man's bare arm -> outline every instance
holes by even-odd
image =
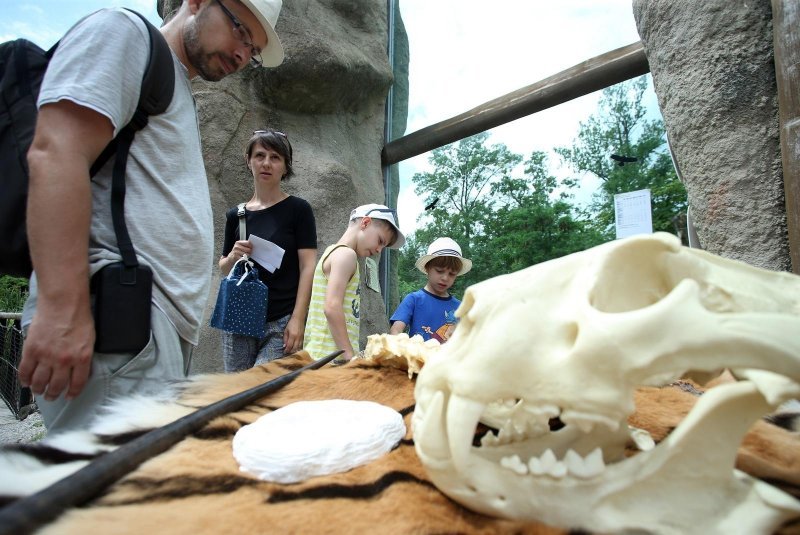
[[[43,106],[40,110],[33,142],[28,154],[30,181],[27,214],[28,234],[32,258],[38,284],[37,308],[28,332],[20,365],[20,379],[23,385],[30,385],[34,393],[52,401],[64,392],[68,400],[74,398],[82,391],[89,374],[95,336],[89,300],[88,247],[91,216],[91,196],[89,168],[113,136],[113,126],[108,118],[92,110],[65,100]]]

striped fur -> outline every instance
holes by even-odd
[[[73,509],[45,529],[44,533],[258,533],[263,532],[332,533],[388,532],[393,533],[565,533],[543,525],[502,520],[474,513],[450,501],[431,484],[415,453],[410,429],[397,447],[381,459],[345,473],[315,478],[298,484],[282,485],[260,481],[240,471],[231,453],[231,440],[237,430],[262,415],[297,400],[338,399],[374,400],[400,411],[408,427],[414,409],[413,384],[403,370],[382,367],[363,361],[356,361],[344,367],[329,367],[304,373],[293,383],[242,410],[219,417],[160,456],[153,458],[125,477],[86,507]],[[234,375],[199,376],[171,387],[162,400],[132,399],[115,404],[90,432],[46,439],[42,444],[8,448],[0,454],[0,494],[10,495],[9,482],[24,482],[17,488],[25,493],[58,478],[105,451],[208,404],[308,364],[307,356],[300,354]],[[737,467],[800,498],[800,436],[766,422],[758,422],[744,440],[737,463]],[[699,391],[678,386],[640,389],[636,396],[637,409],[630,424],[648,430],[658,442],[673,430],[693,405]],[[800,533],[800,523],[785,527],[785,533]],[[21,467],[22,473],[15,476],[8,471],[13,466]]]

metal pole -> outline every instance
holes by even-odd
[[[382,165],[387,166],[495,127],[649,72],[649,67],[642,43],[637,42],[590,59],[548,78],[495,99],[462,114],[422,129],[386,144],[382,152]]]
[[[774,53],[779,111],[779,122],[789,250],[793,273],[800,274],[800,68],[800,4],[795,0],[772,0]]]

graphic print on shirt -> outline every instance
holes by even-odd
[[[351,301],[351,305],[354,318],[359,319],[360,317],[360,295],[361,291],[360,287],[356,289],[356,298]]]
[[[422,326],[422,330],[426,332],[432,338],[442,343],[446,342],[450,337],[455,329],[456,323],[455,310],[444,311],[444,323],[434,331],[430,326]]]

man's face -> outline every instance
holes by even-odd
[[[187,22],[184,32],[184,44],[188,61],[200,77],[209,81],[217,81],[244,68],[253,55],[253,49],[261,50],[267,45],[267,36],[254,14],[236,0],[209,0],[199,5],[191,20]],[[237,22],[239,26],[238,32],[236,28]]]

